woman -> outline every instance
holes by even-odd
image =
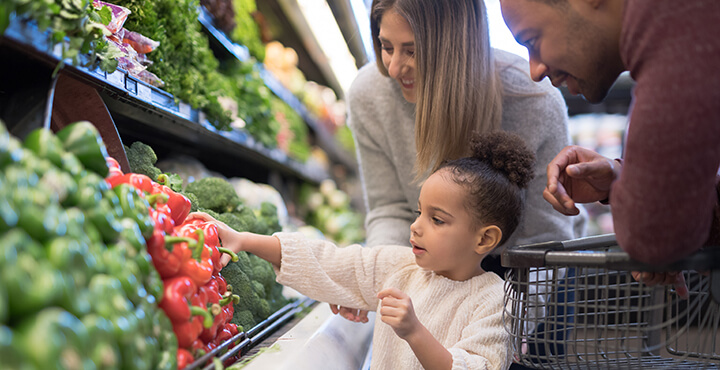
[[[490,48],[486,10],[482,0],[374,0],[371,9],[371,25],[376,63],[363,66],[348,93],[348,123],[354,134],[367,213],[366,222],[367,246],[388,244],[409,245],[408,227],[412,223],[422,181],[445,160],[458,158],[469,154],[468,139],[474,131],[504,130],[519,135],[536,155],[535,177],[529,185],[525,217],[506,246],[552,240],[566,240],[581,236],[584,231],[585,215],[569,218],[559,214],[543,199],[547,163],[569,142],[567,109],[561,94],[546,81],[538,84],[532,81],[527,70],[527,61],[512,54]],[[345,309],[342,316],[354,321],[368,321],[363,312],[359,315]]]

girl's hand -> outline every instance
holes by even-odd
[[[413,306],[410,297],[401,291],[395,288],[386,288],[378,293],[378,297],[381,301],[381,308],[379,312],[381,316],[381,321],[391,326],[397,335],[402,339],[406,340],[422,326],[415,314]]]
[[[188,215],[187,219],[199,219],[203,221],[212,223],[217,227],[219,239],[221,240],[223,246],[231,250],[236,253],[242,251],[242,235],[228,226],[224,223],[217,220],[208,214],[203,212],[194,212]],[[230,262],[231,258],[230,254],[223,254],[221,258],[221,262],[224,267]]]

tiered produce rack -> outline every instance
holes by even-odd
[[[243,168],[241,175],[262,182],[268,182],[271,173],[277,173],[283,178],[317,183],[331,176],[322,168],[298,162],[277,148],[268,148],[259,143],[246,133],[238,130],[226,131],[217,130],[205,117],[202,112],[181,101],[177,101],[172,95],[131,76],[123,70],[108,73],[95,69],[66,65],[61,72],[98,91],[110,115],[118,134],[124,139],[140,140],[160,149],[167,149],[210,161],[219,172],[228,173]],[[47,34],[39,31],[34,24],[13,18],[10,25],[3,35],[1,44],[5,58],[26,58],[34,66],[25,71],[12,71],[22,74],[51,74],[53,69],[60,61],[59,51],[51,49]],[[350,171],[354,171],[355,165],[353,157],[335,143],[329,132],[317,122],[297,98],[288,91],[268,72],[261,69],[261,74],[268,87],[301,115],[317,138],[318,145],[326,151],[331,160],[344,166]],[[249,58],[242,46],[233,43],[212,25],[212,21],[205,11],[201,9],[199,20],[210,33],[212,43],[222,45],[226,53],[243,61]],[[103,138],[108,141],[102,128]]]
[[[73,121],[86,118],[97,126],[110,155],[118,159],[123,170],[130,171],[123,144],[135,141],[141,141],[150,145],[158,151],[185,154],[212,165],[212,169],[229,176],[242,176],[258,182],[268,183],[281,191],[299,182],[319,183],[331,177],[327,170],[317,165],[300,163],[278,149],[265,147],[248,134],[240,130],[222,131],[215,128],[202,112],[161,89],[140,80],[119,69],[111,73],[104,72],[98,68],[89,68],[67,64],[56,70],[62,59],[60,50],[51,46],[47,32],[40,31],[34,22],[11,17],[9,26],[0,37],[0,66],[5,67],[0,80],[11,81],[10,93],[25,80],[29,81],[28,86],[23,86],[12,110],[15,121],[8,126],[13,134],[20,137],[38,127],[40,115],[48,120],[51,115],[54,129],[59,129]],[[316,302],[302,296],[272,314],[254,327],[240,333],[190,365],[187,369],[210,369],[236,355],[241,356]],[[330,134],[308,111],[299,100],[288,91],[268,72],[260,66],[262,77],[271,91],[293,108],[307,123],[318,145],[326,151],[332,162],[342,165],[350,172],[355,171],[356,165],[352,155],[339,147]],[[200,21],[209,35],[215,50],[242,61],[248,60],[249,56],[243,47],[232,42],[213,26],[212,20],[204,10],[200,9]]]

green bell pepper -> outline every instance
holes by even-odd
[[[5,143],[0,143],[0,169],[4,168],[11,164],[19,163],[28,152],[23,148],[21,143],[18,140],[11,136],[8,136],[4,142]]]
[[[91,209],[98,205],[98,204],[103,197],[103,192],[109,189],[109,184],[102,178],[96,174],[91,172],[83,171],[80,175],[75,177],[78,185],[78,190],[76,194],[68,200],[68,205],[73,205],[85,210]]]
[[[0,324],[4,324],[7,323],[9,309],[8,308],[8,298],[6,289],[4,285],[0,283]]]
[[[23,149],[24,153],[18,164],[28,171],[36,174],[39,176],[52,169],[56,169],[59,168],[47,159],[39,157],[31,151],[27,149]]]
[[[62,295],[67,283],[62,273],[52,267],[46,259],[36,259],[27,253],[19,253],[15,264],[5,265],[0,273],[3,283],[7,290],[8,296],[15,298],[8,301],[9,311],[11,320],[16,317],[29,314],[42,308],[58,302]]]
[[[86,215],[91,223],[96,227],[100,234],[102,239],[106,243],[112,243],[116,241],[122,230],[122,226],[117,216],[117,211],[108,199],[104,198],[93,208],[87,211]]]
[[[124,215],[135,221],[140,228],[143,237],[150,238],[154,228],[154,224],[151,217],[149,215],[149,204],[145,198],[139,194],[137,190],[130,184],[122,183],[115,186],[113,190],[119,198],[119,203]]]
[[[91,123],[87,121],[80,121],[71,124],[58,131],[57,136],[61,141],[65,150],[74,154],[85,167],[103,177],[107,176],[109,170],[105,159],[108,155],[106,147],[96,127]]]
[[[67,213],[58,204],[51,203],[45,207],[31,205],[20,209],[17,226],[25,230],[28,234],[33,236],[37,240],[43,242],[48,240],[53,237],[66,235],[68,219]]]
[[[2,368],[8,370],[19,370],[32,369],[32,366],[29,364],[27,359],[18,351],[16,349],[13,343],[14,338],[16,337],[14,332],[9,326],[0,325],[0,359],[2,359]]]
[[[42,369],[83,369],[94,368],[92,361],[87,357],[88,351],[88,336],[87,329],[77,317],[58,307],[48,307],[20,323],[15,333],[17,337],[13,341],[17,350],[28,359],[35,368]]]
[[[98,369],[118,369],[122,360],[118,344],[114,336],[114,325],[107,319],[95,314],[88,314],[81,319],[88,331],[89,343],[90,343],[89,356],[94,362]]]
[[[150,270],[144,282],[145,287],[149,295],[155,298],[156,302],[160,302],[164,293],[164,285],[160,275],[157,271],[153,266]]]
[[[74,177],[79,176],[84,169],[85,171],[84,167],[74,154],[68,152],[64,152],[61,156],[61,164],[59,167]]]
[[[0,194],[0,233],[3,233],[8,230],[13,228],[17,225],[18,219],[18,215],[16,210],[10,203],[8,198],[9,194]],[[5,185],[0,178],[0,189],[4,189]]]
[[[72,176],[68,173],[58,169],[51,169],[43,174],[42,173],[38,186],[39,190],[47,191],[54,195],[51,197],[65,206],[69,206],[72,199],[73,199],[72,194],[75,194],[78,190],[78,185]]]
[[[103,274],[97,274],[91,278],[88,288],[92,297],[97,297],[92,303],[92,312],[104,317],[108,318],[119,315],[123,315],[131,312],[134,308],[132,304],[127,298],[123,290],[120,280],[114,276]]]
[[[4,269],[7,266],[14,265],[17,263],[18,255],[24,254],[28,255],[37,260],[44,259],[44,252],[41,245],[35,241],[23,230],[18,228],[14,228],[0,236],[0,270]]]
[[[23,146],[31,151],[41,158],[47,159],[56,166],[61,167],[62,165],[62,154],[66,152],[63,148],[63,143],[54,134],[51,130],[43,128],[39,128],[30,132],[26,137],[23,143]]]
[[[153,368],[159,370],[172,370],[177,369],[177,348],[178,350],[177,338],[172,329],[172,323],[163,310],[157,310],[153,316],[153,321],[154,327],[153,332],[153,336],[158,339],[159,351],[160,351]]]
[[[133,250],[128,250],[129,256],[134,257],[140,252],[146,253],[147,249],[146,241],[137,223],[132,218],[122,218],[120,222],[122,229],[120,233],[119,240],[127,243]]]

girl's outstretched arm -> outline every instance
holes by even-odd
[[[276,237],[245,232],[238,232],[207,214],[202,212],[194,212],[189,215],[187,219],[198,219],[215,224],[218,230],[218,234],[223,246],[235,252],[245,251],[253,254],[269,262],[279,268],[281,263],[281,245],[279,241]],[[221,261],[224,267],[230,260],[229,254],[223,254]]]

